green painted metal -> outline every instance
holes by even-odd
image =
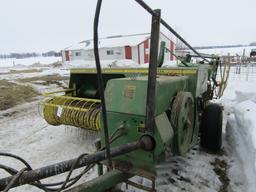
[[[206,65],[191,64],[191,67],[184,67],[162,68],[158,68],[157,73],[158,75],[171,76],[187,76],[189,79],[189,90],[194,96],[198,96],[202,94],[206,90],[207,86],[207,80],[205,81],[208,71],[208,80],[213,74],[213,67],[209,65],[204,64]],[[97,83],[96,70],[92,68],[87,69],[83,68],[75,68],[71,69],[71,73],[69,87],[71,90],[76,84],[76,97],[86,97],[86,90],[87,90],[89,86],[89,90],[87,92],[93,92],[93,90],[97,90]],[[104,83],[104,87],[110,79],[129,77],[135,79],[139,77],[147,75],[148,69],[144,68],[137,69],[129,68],[106,68],[102,70]],[[97,92],[96,93],[95,98],[98,97]]]
[[[108,82],[105,92],[106,102],[107,107],[109,111],[128,114],[132,114],[136,115],[145,116],[146,108],[147,81],[147,77],[143,76],[145,77],[140,77],[136,78],[136,80],[129,78],[113,79]],[[155,115],[158,115],[164,112],[170,107],[170,103],[172,99],[178,91],[184,90],[188,90],[188,77],[184,76],[179,77],[175,76],[160,76],[157,78],[156,89],[156,108]]]
[[[202,65],[194,65],[197,67],[182,67],[162,68],[158,68],[157,70],[157,74],[160,75],[196,75],[197,71],[199,66],[204,66]],[[102,68],[102,73],[107,75],[108,74],[112,75],[117,74],[128,76],[133,76],[134,74],[139,75],[147,75],[148,71],[148,69],[146,68],[104,68],[103,70]],[[72,75],[83,74],[83,75],[88,74],[86,75],[93,74],[95,77],[96,71],[96,69],[94,68],[75,68],[71,69],[71,77],[72,79]]]
[[[189,150],[191,146],[191,142],[193,134],[195,116],[194,101],[192,94],[189,92],[185,92],[181,91],[179,92],[178,92],[173,103],[171,112],[170,119],[174,128],[174,133],[173,150],[175,154],[181,155],[185,155],[188,150]]]
[[[133,176],[132,174],[122,172],[117,170],[113,170],[113,171],[108,172],[105,174],[92,180],[82,184],[78,185],[77,186],[65,191],[66,192],[104,192],[110,189],[114,186],[122,182],[123,182]]]
[[[108,81],[105,91],[106,102],[108,114],[109,130],[110,134],[113,134],[117,128],[123,128],[125,134],[111,144],[112,147],[118,146],[130,142],[137,140],[145,134],[151,134],[146,132],[145,125],[147,78],[145,77],[139,77],[135,80],[130,78],[113,79]],[[119,164],[123,162],[129,162],[131,166],[140,169],[146,170],[155,174],[155,166],[159,157],[165,152],[168,147],[172,147],[173,141],[172,142],[174,132],[169,119],[166,113],[171,107],[173,99],[179,91],[188,91],[188,87],[189,78],[186,76],[176,77],[178,76],[160,76],[157,78],[156,89],[156,109],[155,114],[156,130],[152,136],[156,142],[156,146],[154,150],[150,152],[141,150],[131,152],[113,159],[115,161]],[[189,141],[187,149],[191,146]],[[181,115],[184,111],[180,111]],[[103,138],[103,133],[100,134]]]
[[[156,130],[153,136],[157,143],[156,148],[152,151],[137,150],[118,157],[113,158],[114,162],[118,168],[119,164],[122,170],[124,163],[126,168],[132,168],[144,170],[155,174],[155,166],[157,162],[158,157],[165,151],[167,147],[170,147],[172,140],[173,135],[173,131],[170,123],[168,118],[164,112],[163,114],[156,116]],[[144,135],[150,134],[145,131],[145,116],[141,116],[111,112],[108,112],[109,132],[111,136],[115,132],[117,128],[123,128],[123,135],[118,139],[111,143],[111,147],[119,146],[125,144],[129,142],[138,140]],[[104,141],[102,139],[102,145],[104,145]],[[101,137],[104,135],[101,131]]]
[[[158,68],[157,72],[158,76],[156,84],[156,108],[155,113],[156,131],[152,136],[156,143],[155,149],[151,152],[139,150],[114,158],[114,162],[118,165],[128,164],[132,167],[144,170],[154,173],[157,160],[164,152],[168,147],[172,148],[175,153],[182,155],[196,142],[199,124],[197,114],[197,109],[193,109],[197,98],[207,91],[207,82],[211,74],[211,66],[207,65],[189,64],[188,67],[164,68]],[[146,132],[145,125],[146,104],[147,84],[147,76],[148,69],[113,69],[110,68],[102,70],[103,74],[108,120],[109,134],[114,134],[118,129],[122,129],[122,135],[111,144],[113,147],[137,140],[145,134],[151,134]],[[76,95],[82,97],[90,97],[96,99],[98,98],[96,73],[95,69],[76,69],[71,69],[71,74],[70,85],[76,84]],[[185,99],[178,103],[179,107],[176,113],[180,115],[175,123],[171,123],[171,112],[176,97],[179,92],[184,92],[189,93],[189,96],[186,95]],[[189,110],[185,107],[186,99],[192,98],[193,106],[188,109],[192,108],[194,113],[189,121],[191,125],[188,133],[184,130],[188,123],[185,119],[188,119]],[[104,139],[101,139],[101,145],[104,146]],[[100,137],[103,138],[103,132]]]
[[[145,116],[140,116],[120,113],[112,112],[107,112],[108,118],[109,133],[111,135],[115,132],[117,128],[123,128],[123,135],[118,139],[111,143],[111,147],[117,146],[128,143],[131,141],[135,141],[140,139],[145,133],[145,127],[143,127],[145,123]],[[124,163],[126,168],[127,167],[133,168],[135,167],[140,168],[144,170],[148,170],[150,172],[154,172],[155,174],[154,161],[154,156],[152,152],[151,151],[137,150],[132,152],[131,152],[121,156],[112,159],[115,161],[114,164],[121,165]],[[102,141],[102,145],[105,145],[103,140],[100,141]],[[103,135],[102,130],[101,132],[101,138]]]
[[[155,124],[156,130],[152,133],[147,132],[145,125],[146,115],[146,109],[147,87],[148,81],[147,77],[148,69],[102,69],[104,83],[109,132],[111,143],[111,147],[117,147],[138,140],[145,135],[149,135],[155,140],[155,147],[153,151],[137,150],[113,158],[113,164],[116,169],[123,170],[130,173],[143,171],[152,174],[156,174],[155,166],[167,149],[171,149],[176,154],[183,155],[197,142],[199,127],[199,110],[196,101],[208,92],[207,82],[215,74],[210,65],[189,64],[188,67],[164,68],[158,68],[157,72],[156,87],[155,112]],[[99,99],[96,73],[96,69],[76,69],[71,69],[70,89],[74,89],[72,97]],[[88,183],[82,184],[78,191],[81,189],[86,189],[83,191],[102,191],[126,179],[131,176],[118,171],[111,172],[102,175],[102,166],[100,164],[98,172],[101,177]],[[102,125],[102,117],[100,123],[100,146],[105,146]],[[101,182],[100,188],[97,188]],[[105,164],[105,162],[100,163]]]
[[[169,118],[166,113],[159,114],[161,115],[156,116],[155,120],[157,129],[159,133],[159,135],[162,141],[165,146],[171,146],[173,137],[174,135],[174,131],[169,119]]]
[[[87,98],[89,95],[89,98],[97,98],[99,99],[97,79],[96,72],[94,74],[86,73],[88,74],[78,73],[72,73],[71,71],[70,78],[69,87],[71,90],[74,86],[75,84],[76,90],[74,94],[73,92],[73,96],[79,97],[82,98]],[[117,78],[121,78],[125,77],[124,74],[103,74],[103,78],[104,86],[105,87],[107,83],[110,79]],[[94,96],[91,95],[95,94],[94,95]]]
[[[161,41],[160,44],[159,54],[158,59],[158,67],[161,67],[162,66],[164,61],[165,53],[166,42],[165,41]]]

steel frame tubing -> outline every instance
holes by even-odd
[[[77,158],[70,160],[65,161],[47,166],[33,170],[22,173],[17,182],[12,185],[12,188],[26,184],[32,183],[39,180],[43,179],[63,173],[69,171],[71,168],[76,162],[74,169],[80,168],[88,165],[100,162],[104,160],[106,160],[106,150],[102,150],[90,155],[87,155],[83,157],[76,163],[77,160]],[[116,147],[111,149],[111,157],[114,157],[125,154],[138,149],[148,150],[152,150],[153,148],[153,142],[151,137],[147,136],[143,136],[139,141],[135,141],[121,146]],[[11,176],[4,178],[0,179],[0,191],[5,189],[6,186],[12,181],[15,176]]]

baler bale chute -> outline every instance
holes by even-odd
[[[160,10],[153,10],[140,0],[135,0],[152,15],[152,21],[149,68],[134,69],[130,68],[111,68],[101,69],[98,54],[97,43],[97,33],[94,34],[95,56],[97,69],[74,68],[70,73],[69,89],[64,91],[64,95],[47,94],[47,99],[41,103],[44,118],[50,125],[70,125],[99,133],[100,139],[96,141],[98,151],[93,154],[83,154],[77,158],[51,165],[35,170],[28,170],[0,180],[0,190],[4,189],[11,183],[9,187],[13,187],[29,183],[47,191],[49,186],[41,184],[39,180],[69,171],[69,174],[65,182],[61,182],[58,192],[71,186],[86,172],[97,163],[99,177],[70,189],[67,191],[88,191],[92,192],[113,190],[117,184],[124,182],[147,191],[155,191],[156,165],[169,149],[175,155],[185,155],[198,141],[198,136],[202,135],[202,146],[211,150],[218,150],[221,146],[221,132],[222,110],[220,106],[209,102],[213,97],[214,89],[217,85],[216,80],[216,72],[221,60],[214,57],[210,61],[204,58],[171,28],[160,16]],[[183,60],[181,66],[169,68],[161,68],[162,63],[160,58],[165,58],[161,54],[166,51],[159,51],[159,32],[160,22],[165,26],[198,55],[203,59],[204,63],[193,64]],[[152,180],[152,187],[143,186],[128,179],[134,176],[140,176]],[[81,167],[85,167],[81,175],[71,179],[70,176],[73,170]],[[97,20],[102,0],[98,0],[95,22],[97,30]],[[212,112],[218,112],[212,119]],[[108,169],[103,169],[104,165]]]

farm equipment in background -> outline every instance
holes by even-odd
[[[18,172],[9,177],[0,179],[0,190],[7,189],[25,184],[32,184],[44,190],[52,190],[48,186],[62,186],[56,191],[60,191],[70,187],[85,173],[97,164],[99,177],[71,188],[66,191],[106,191],[114,188],[120,183],[124,182],[147,191],[155,191],[156,165],[169,149],[176,155],[183,155],[198,142],[198,136],[201,135],[201,145],[205,148],[211,150],[217,150],[221,149],[222,119],[222,107],[210,102],[214,96],[214,91],[217,85],[216,76],[220,60],[216,57],[209,60],[202,58],[204,62],[196,64],[188,63],[186,59],[181,62],[182,67],[170,68],[160,68],[159,57],[159,28],[161,23],[165,26],[179,38],[198,55],[201,56],[161,18],[160,10],[153,10],[140,0],[135,0],[152,15],[150,58],[149,69],[127,69],[121,68],[115,69],[109,68],[101,70],[97,46],[97,25],[101,4],[99,0],[97,6],[95,20],[95,31],[94,35],[95,55],[97,69],[71,69],[69,88],[64,95],[48,95],[49,99],[42,103],[45,120],[52,125],[70,125],[99,133],[100,138],[96,143],[98,151],[93,154],[83,154],[77,158],[34,170],[29,169]],[[64,182],[47,185],[40,182],[41,179],[63,173],[69,171],[69,174]],[[137,175],[152,180],[152,186],[148,187],[132,182],[129,178]],[[73,169],[85,167],[81,174],[73,178],[71,176]],[[108,169],[103,169],[104,165]]]
[[[250,53],[250,59],[249,57],[250,62],[256,62],[256,49],[252,49]]]
[[[252,49],[250,53],[250,57],[256,57],[256,49]]]

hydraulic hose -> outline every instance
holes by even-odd
[[[106,154],[109,168],[112,169],[112,162],[110,154],[110,146],[108,128],[107,115],[106,108],[104,92],[104,88],[102,75],[100,62],[98,44],[98,28],[100,11],[101,11],[102,0],[98,0],[97,3],[94,20],[94,51],[96,66],[97,72],[97,76],[99,91],[101,102],[102,111],[103,125],[105,141],[106,150]]]

